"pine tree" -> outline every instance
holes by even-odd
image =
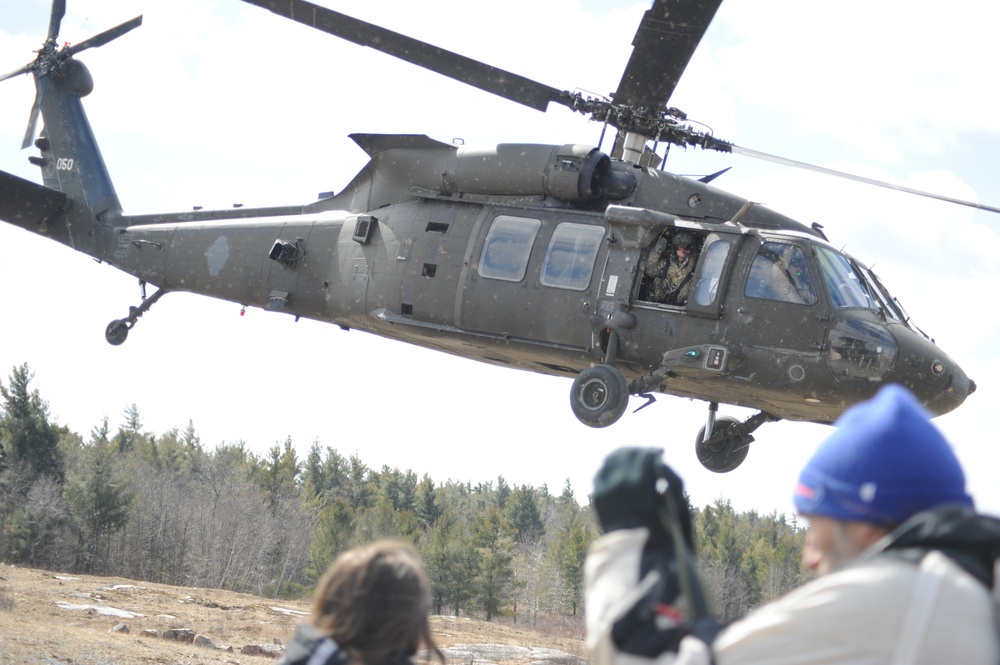
[[[514,548],[513,543],[513,532],[499,508],[491,503],[473,523],[472,528],[473,543],[476,547],[479,555],[479,572],[476,586],[478,603],[488,621],[502,609],[513,590],[514,573],[512,564]]]
[[[115,439],[119,448],[120,452],[127,452],[143,438],[142,429],[143,425],[138,407],[134,402],[124,410],[125,423],[120,427]]]
[[[256,474],[258,481],[268,497],[269,506],[273,509],[284,499],[295,494],[297,487],[296,481],[300,470],[300,465],[290,436],[280,445],[276,443],[270,448],[265,459],[260,461]]]
[[[426,528],[432,527],[436,522],[442,513],[442,509],[437,499],[437,493],[434,483],[428,474],[425,473],[418,486],[416,492],[416,504],[415,508],[416,514],[422,525]]]
[[[569,514],[557,534],[553,547],[552,555],[555,561],[563,587],[562,599],[569,608],[571,614],[576,615],[580,607],[583,591],[583,576],[584,564],[589,546],[596,536],[596,529],[587,519],[582,510]]]
[[[497,507],[503,510],[505,509],[512,490],[502,475],[498,476],[496,488],[493,495],[493,500]]]
[[[443,607],[450,607],[456,616],[467,609],[472,600],[474,587],[478,570],[478,552],[463,526],[452,512],[445,510],[425,535],[422,542],[421,551],[426,570],[431,581],[435,614],[441,614]]]
[[[345,486],[345,496],[352,507],[356,509],[371,507],[375,502],[375,488],[371,476],[371,472],[368,466],[356,455],[352,455],[348,461]]]
[[[324,506],[317,515],[308,554],[309,566],[307,572],[309,577],[314,581],[319,579],[336,556],[355,544],[355,533],[356,525],[355,512],[344,497],[335,497]]]
[[[509,499],[506,503],[505,515],[519,542],[532,542],[538,540],[545,532],[534,490],[526,485],[522,485],[512,491]]]
[[[33,375],[26,363],[13,369],[7,388],[0,381],[0,393],[4,401],[0,414],[0,447],[4,452],[4,466],[15,460],[25,461],[36,475],[49,475],[61,483],[64,479],[63,457],[58,445],[60,432],[49,420],[48,406],[37,391],[29,388]]]
[[[73,475],[67,484],[65,493],[70,510],[79,529],[80,545],[78,552],[78,566],[88,573],[93,572],[95,563],[100,556],[102,546],[110,536],[126,525],[134,498],[134,494],[125,475],[121,469],[116,447],[99,430],[98,437],[84,450],[84,467]]]

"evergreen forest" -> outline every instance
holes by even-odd
[[[244,441],[204,447],[193,424],[156,434],[145,431],[138,406],[125,406],[120,425],[101,417],[85,436],[52,421],[47,402],[31,387],[32,373],[27,364],[14,368],[0,390],[0,561],[54,571],[111,576],[176,585],[225,589],[272,597],[307,597],[317,579],[340,551],[384,536],[410,540],[421,553],[433,585],[434,613],[552,625],[581,625],[583,569],[587,549],[599,532],[592,509],[577,502],[568,480],[561,490],[510,484],[502,477],[474,482],[439,479],[396,468],[370,468],[358,455],[347,456],[314,442],[303,458],[292,441],[275,442],[263,454]],[[717,499],[714,504],[692,509],[699,568],[718,616],[727,621],[798,586],[808,576],[800,561],[805,532],[783,514],[737,513],[726,499]]]

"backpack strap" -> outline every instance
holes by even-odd
[[[924,636],[942,584],[945,578],[946,558],[942,553],[932,551],[922,558],[918,570],[918,575],[913,587],[894,653],[892,665],[911,665],[915,663],[920,652]]]

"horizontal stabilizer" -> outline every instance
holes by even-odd
[[[0,170],[0,220],[37,232],[40,226],[44,226],[65,204],[67,196],[63,193]]]

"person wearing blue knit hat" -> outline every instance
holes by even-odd
[[[846,412],[837,422],[835,432],[822,444],[801,473],[794,497],[796,509],[800,514],[821,515],[839,520],[864,522],[886,527],[894,527],[919,511],[948,503],[955,503],[972,507],[972,498],[966,493],[964,473],[950,446],[935,426],[921,404],[903,386],[889,385],[874,398]]]
[[[852,558],[917,513],[940,506],[951,505],[973,508],[973,501],[966,492],[964,473],[948,442],[930,420],[930,416],[909,391],[899,385],[888,385],[876,397],[849,410],[835,423],[836,430],[819,448],[802,471],[794,493],[794,503],[798,513],[809,518],[810,527],[804,556],[806,566],[820,574],[825,574],[847,559]],[[835,543],[835,547],[825,547],[826,540]]]
[[[595,479],[594,506],[605,534],[591,547],[585,570],[588,640],[592,665],[725,665],[758,664],[929,665],[943,663],[994,665],[1000,662],[1000,626],[993,594],[995,571],[1000,571],[1000,520],[977,513],[965,486],[965,474],[952,449],[921,404],[904,387],[889,384],[870,399],[847,410],[801,472],[792,494],[796,510],[809,523],[802,560],[817,578],[723,629],[705,616],[694,566],[681,481],[662,461],[659,450],[625,448],[610,454]]]

